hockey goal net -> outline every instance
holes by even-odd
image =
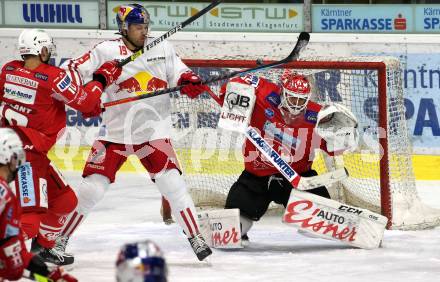
[[[428,207],[421,203],[417,193],[411,158],[412,149],[406,125],[400,64],[397,59],[386,57],[359,57],[355,58],[320,58],[306,59],[283,66],[283,68],[263,70],[255,74],[269,79],[277,83],[283,71],[288,68],[307,75],[313,86],[313,100],[322,104],[333,102],[342,103],[354,113],[359,122],[360,137],[357,150],[333,159],[317,151],[313,167],[320,173],[342,167],[346,167],[350,174],[349,178],[330,188],[332,198],[353,205],[369,209],[381,213],[389,218],[389,229],[424,229],[440,224],[440,211]],[[172,95],[172,106],[174,130],[173,141],[191,194],[197,207],[223,207],[230,187],[236,180],[243,169],[243,161],[241,149],[244,140],[244,136],[216,128],[221,107],[207,94],[193,100],[177,95]],[[255,61],[213,60],[185,60],[186,64],[204,78],[238,69],[244,69],[257,66]],[[223,82],[211,86],[217,94]]]

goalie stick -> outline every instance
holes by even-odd
[[[118,63],[119,67],[122,67],[128,63],[135,60],[143,54],[169,37],[174,34],[181,30],[185,27],[190,24],[222,2],[217,0],[201,10],[200,11],[183,22],[167,31],[167,32],[159,37],[155,38],[152,42],[148,43],[145,47],[136,52],[129,57],[123,60]]]
[[[249,126],[245,134],[247,139],[252,142],[259,151],[263,154],[266,159],[270,161],[275,168],[291,183],[293,187],[299,190],[305,191],[319,187],[329,185],[342,180],[348,177],[348,172],[343,168],[330,172],[316,176],[308,177],[301,177],[288,163],[284,161],[278,153],[266,142],[255,128]]]
[[[306,32],[301,32],[298,38],[296,45],[288,56],[281,60],[266,64],[260,65],[254,68],[236,71],[226,74],[209,78],[201,82],[201,84],[208,84],[231,78],[239,75],[243,75],[249,73],[255,72],[263,69],[276,67],[290,62],[298,59],[300,52],[308,43],[310,38],[310,34]],[[102,105],[106,108],[134,101],[166,94],[173,92],[179,91],[183,86],[182,85],[157,91],[143,94],[133,97],[126,98],[105,103]],[[214,95],[210,93],[211,96]]]

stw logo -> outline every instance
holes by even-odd
[[[330,212],[326,212],[314,206],[313,202],[306,200],[298,200],[290,203],[287,207],[283,219],[284,222],[294,224],[301,228],[310,230],[316,233],[327,235],[339,240],[347,240],[351,242],[356,240],[356,226],[351,227],[343,224],[344,219],[332,213],[329,217]]]

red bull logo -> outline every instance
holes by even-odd
[[[148,72],[140,72],[117,85],[120,86],[116,92],[117,93],[123,91],[137,95],[146,94],[144,93],[153,92],[162,89],[166,88],[168,85],[166,81],[160,79],[153,76]]]

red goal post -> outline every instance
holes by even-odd
[[[337,102],[342,103],[354,112],[359,120],[362,138],[358,150],[337,158],[329,158],[318,152],[314,162],[314,168],[320,172],[346,166],[351,175],[348,180],[331,188],[333,197],[345,202],[379,212],[389,218],[388,228],[401,229],[421,229],[435,226],[440,223],[440,211],[433,209],[422,204],[417,194],[411,158],[412,149],[406,123],[400,63],[396,58],[387,57],[314,58],[288,63],[281,68],[261,71],[255,74],[277,82],[281,73],[286,69],[291,69],[308,75],[315,90],[314,100],[319,103]],[[171,95],[174,126],[174,142],[190,190],[197,206],[222,206],[230,186],[236,179],[243,168],[240,157],[240,146],[243,138],[216,128],[215,124],[220,108],[210,97],[201,97],[195,100],[190,100],[179,95]],[[202,76],[219,74],[224,71],[257,67],[257,61],[241,60],[196,60],[192,59],[183,61]],[[211,87],[215,93],[219,91],[220,83]],[[220,142],[226,139],[233,140],[228,144]]]

